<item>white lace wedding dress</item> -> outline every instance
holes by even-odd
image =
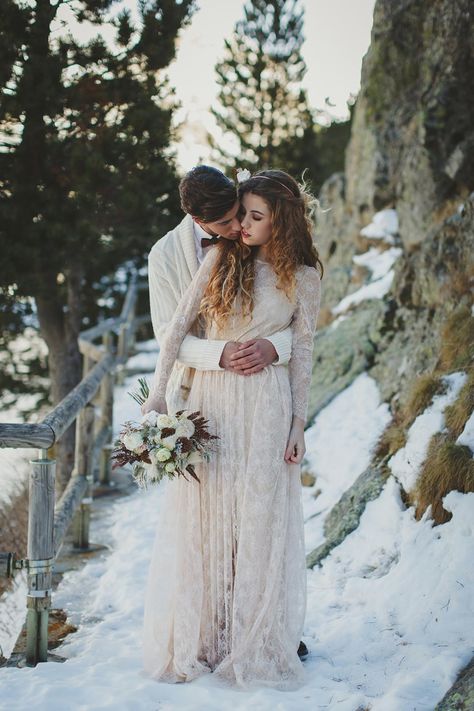
[[[241,341],[272,334],[292,324],[293,334],[292,358],[288,366],[274,364],[247,378],[227,371],[196,371],[186,408],[200,411],[210,421],[210,430],[220,437],[210,463],[196,466],[200,482],[179,479],[167,483],[152,554],[145,597],[144,632],[144,668],[155,679],[172,682],[188,681],[211,670],[220,679],[243,688],[264,685],[286,690],[300,687],[305,673],[297,652],[303,628],[306,602],[306,577],[299,465],[289,465],[283,460],[293,414],[305,418],[312,367],[312,348],[320,297],[320,280],[317,271],[309,266],[299,268],[294,304],[276,286],[276,277],[269,264],[257,260],[252,322],[235,312],[222,334],[211,328],[207,337]],[[181,342],[194,321],[218,250],[211,250],[180,303],[163,341],[153,387],[155,393],[162,397]]]

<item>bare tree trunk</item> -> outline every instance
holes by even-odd
[[[68,304],[67,310],[63,311],[57,290],[39,293],[35,296],[41,333],[48,347],[49,372],[51,381],[51,396],[54,406],[63,399],[81,379],[82,373],[81,357],[78,346],[78,339],[80,328],[80,297],[81,271],[77,268],[66,275],[67,298]],[[56,483],[58,495],[63,491],[70,477],[74,462],[75,428],[73,424],[63,435],[55,450],[55,456],[57,460]]]

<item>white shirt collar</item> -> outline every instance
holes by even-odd
[[[199,264],[201,264],[204,258],[206,252],[209,247],[203,248],[201,243],[201,239],[206,238],[208,239],[212,237],[193,219],[194,236],[196,248],[196,253]]]

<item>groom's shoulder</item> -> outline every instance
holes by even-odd
[[[174,261],[177,255],[177,251],[181,244],[183,230],[185,229],[190,218],[187,214],[180,223],[174,228],[168,232],[154,244],[149,253],[149,261],[153,261],[157,259],[170,261]]]

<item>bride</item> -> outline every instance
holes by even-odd
[[[182,683],[208,672],[238,687],[269,686],[285,690],[299,687],[305,675],[297,650],[303,627],[306,603],[306,576],[301,499],[300,465],[304,452],[304,429],[312,367],[312,348],[320,300],[321,262],[312,240],[310,213],[315,200],[287,174],[276,169],[257,173],[240,184],[242,235],[238,242],[223,240],[207,255],[177,309],[164,338],[151,392],[141,411],[166,412],[165,389],[183,338],[198,318],[208,337],[240,342],[272,334],[291,325],[293,334],[292,356],[288,366],[275,363],[248,378],[226,370],[196,371],[188,401],[189,411],[200,410],[209,421],[209,429],[220,438],[210,462],[196,466],[200,483],[178,479],[168,483],[155,537],[145,596],[144,633],[144,668],[156,680]]]

